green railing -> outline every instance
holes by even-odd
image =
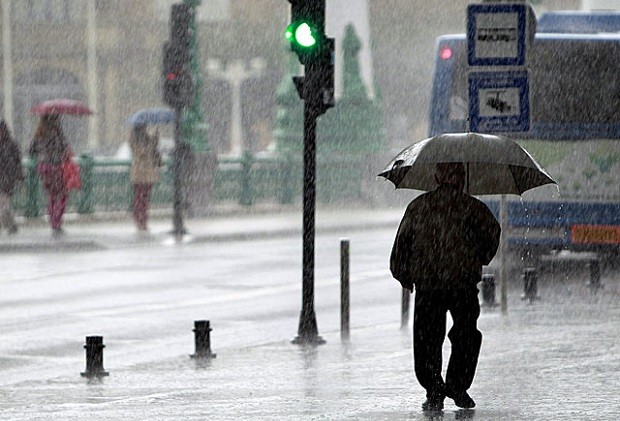
[[[290,156],[279,158],[259,158],[247,151],[240,159],[220,158],[215,174],[210,200],[214,203],[235,202],[247,207],[260,202],[271,202],[289,204],[301,199],[303,167],[300,157]],[[89,155],[82,155],[77,160],[81,168],[82,189],[76,192],[72,192],[68,211],[83,214],[110,211],[130,211],[133,193],[130,181],[130,171],[131,161],[107,158],[94,158]],[[344,161],[335,157],[325,157],[317,161],[317,199],[322,202],[330,202],[337,199],[361,197],[360,185],[361,169],[358,160]],[[46,201],[44,192],[36,172],[37,162],[29,159],[24,161],[26,179],[23,186],[14,196],[13,203],[16,213],[29,217],[37,217],[45,213],[44,208]],[[173,195],[173,178],[171,162],[167,161],[162,169],[162,175],[154,187],[151,204],[153,209],[171,207]]]

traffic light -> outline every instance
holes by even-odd
[[[324,29],[325,23],[325,0],[288,0],[291,4],[291,24],[286,28],[285,35],[286,39],[289,40],[292,50],[297,54],[301,63],[305,65],[317,57],[324,43],[325,39]]]
[[[300,97],[319,114],[334,106],[334,39],[325,36],[325,0],[288,0],[291,4],[291,22],[285,32],[285,36],[289,41],[292,49],[298,56],[300,61],[305,67],[305,77],[298,76],[293,79]]]
[[[323,46],[319,52],[317,58],[306,66],[306,76],[304,79],[304,99],[316,110],[317,114],[322,114],[328,109],[335,105],[334,86],[334,65],[335,59],[334,52],[335,42],[333,38],[326,38]]]
[[[184,4],[174,4],[171,9],[170,30],[170,41],[164,44],[163,53],[163,98],[165,103],[175,108],[181,108],[190,104],[193,98],[194,88],[194,83],[190,68],[190,62],[192,58],[192,52],[190,46],[191,31],[190,27],[191,19],[191,10],[189,6]]]
[[[164,64],[163,87],[163,98],[165,103],[174,108],[182,108],[189,105],[193,99],[194,91],[194,81],[189,69]],[[169,44],[164,46],[164,57],[174,56],[174,53]]]
[[[175,44],[181,45],[188,49],[190,44],[191,30],[190,23],[191,25],[192,10],[186,3],[173,4],[171,8],[170,31],[171,29],[170,38],[171,42]]]

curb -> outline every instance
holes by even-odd
[[[4,242],[0,241],[0,252],[9,253],[32,252],[87,251],[108,250],[128,248],[166,243],[172,244],[177,243],[190,244],[219,243],[242,241],[253,241],[301,236],[303,231],[301,225],[300,227],[249,231],[245,232],[225,232],[213,234],[189,234],[177,242],[172,234],[161,232],[142,237],[128,231],[123,234],[115,235],[106,234],[99,236],[95,234],[71,234],[58,238],[50,237],[49,233],[30,234],[25,237],[16,237]],[[357,231],[376,230],[395,227],[395,223],[386,221],[369,222],[365,221],[359,223],[331,224],[316,227],[316,233],[325,234],[343,231]]]

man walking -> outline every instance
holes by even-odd
[[[426,390],[427,399],[421,407],[425,410],[441,410],[446,396],[451,398],[460,408],[473,408],[476,404],[467,392],[473,381],[483,336],[477,328],[477,322],[480,312],[477,284],[481,279],[483,265],[488,265],[496,253],[499,243],[500,225],[485,204],[463,192],[465,181],[465,166],[461,163],[437,163],[435,178],[438,185],[436,189],[418,197],[409,204],[399,227],[392,251],[390,265],[393,276],[406,288],[412,291],[416,288],[413,333],[413,348],[415,373],[419,382]],[[446,333],[446,312],[451,314],[453,325],[448,335],[452,346],[445,381],[442,376],[442,348]]]

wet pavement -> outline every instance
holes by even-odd
[[[114,342],[106,342],[104,365],[111,375],[98,382],[80,378],[74,364],[59,358],[59,364],[68,364],[64,373],[27,373],[11,382],[5,378],[0,384],[0,420],[88,419],[109,420],[444,420],[465,419],[492,420],[620,420],[620,340],[620,276],[616,270],[603,270],[601,290],[588,287],[589,272],[578,267],[541,276],[538,283],[539,299],[532,302],[522,300],[522,280],[512,278],[508,292],[508,312],[504,316],[498,307],[484,307],[478,325],[485,336],[476,378],[470,392],[477,403],[475,410],[460,410],[448,399],[442,412],[425,413],[419,408],[425,395],[413,376],[411,352],[411,320],[407,329],[401,330],[397,301],[366,297],[354,306],[350,341],[342,341],[337,326],[338,312],[317,308],[320,326],[331,326],[319,332],[327,343],[314,348],[290,344],[290,327],[298,314],[271,321],[248,317],[243,328],[259,339],[263,329],[269,333],[249,347],[228,342],[222,347],[215,333],[211,344],[218,358],[201,361],[192,360],[179,344],[163,341],[159,346],[172,348],[165,358],[150,358],[145,355],[128,355],[116,352]],[[52,240],[44,226],[36,227],[13,238],[0,240],[2,246],[19,241],[31,245],[44,240],[56,245],[90,241],[100,248],[160,245],[167,237],[168,221],[153,221],[150,237],[137,237],[126,222],[68,223],[66,237]],[[292,212],[274,216],[232,217],[187,222],[194,240],[198,243],[270,236],[298,235],[302,217]],[[327,232],[347,222],[352,230],[357,220],[359,229],[396,228],[401,211],[356,212],[343,216],[338,212],[317,214],[317,227]],[[0,355],[0,369],[19,366],[19,357]],[[387,275],[379,270],[369,282],[384,282]],[[256,237],[248,237],[251,226]],[[447,357],[449,341],[443,347]]]
[[[65,250],[70,251],[120,248],[176,241],[171,234],[173,226],[171,215],[162,214],[154,215],[150,220],[148,233],[137,232],[128,213],[121,213],[108,220],[105,214],[87,216],[72,214],[66,215],[63,227],[64,235],[53,236],[43,217],[33,220],[21,221],[19,234],[11,236],[4,232],[0,233],[0,252],[49,251]],[[242,209],[234,206],[214,209],[211,214],[200,217],[185,219],[185,226],[189,233],[181,240],[186,243],[231,241],[261,238],[272,238],[301,235],[302,229],[302,210],[289,207],[275,207]],[[397,227],[404,211],[400,209],[369,210],[361,208],[348,210],[344,212],[339,209],[318,209],[316,216],[316,229],[318,233],[329,232],[339,229],[351,229],[388,228]]]
[[[473,410],[460,410],[447,399],[445,410],[438,413],[425,413],[418,408],[425,396],[415,381],[411,365],[411,335],[408,329],[401,332],[397,322],[363,326],[352,329],[350,342],[341,342],[338,332],[321,332],[327,343],[323,346],[306,348],[290,344],[288,340],[244,348],[219,348],[214,340],[217,358],[200,363],[184,355],[163,361],[136,364],[120,368],[105,360],[110,377],[88,383],[73,373],[43,381],[25,381],[3,389],[0,416],[3,420],[47,419],[150,420],[280,420],[440,420],[463,419],[498,420],[617,420],[620,415],[618,404],[620,356],[618,342],[620,311],[617,296],[573,292],[568,300],[545,299],[532,304],[515,301],[507,317],[495,310],[483,312],[479,325],[485,336],[476,380],[470,392],[479,405]],[[384,307],[368,311],[387,311]]]

